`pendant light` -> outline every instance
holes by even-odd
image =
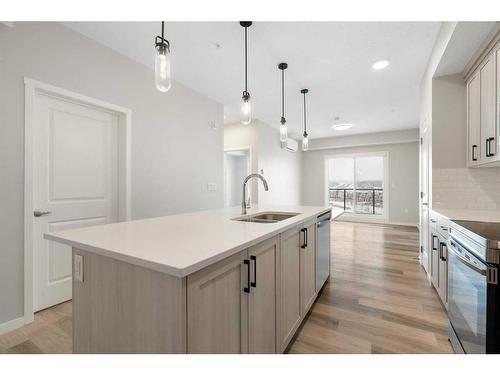
[[[243,102],[241,108],[241,124],[247,125],[251,123],[251,109],[250,94],[248,91],[247,83],[248,79],[247,78],[248,74],[247,65],[247,29],[252,25],[252,21],[240,21],[240,25],[244,28],[244,42],[245,46],[244,47],[245,63],[244,67],[245,73],[245,85],[242,97]]]
[[[284,85],[284,72],[286,68],[287,70],[288,64],[286,63],[281,63],[277,66],[281,71],[281,108],[280,131],[280,140],[282,147],[286,144],[288,136],[287,133],[286,121],[284,111],[285,92]]]
[[[162,29],[161,36],[155,36],[155,47],[156,51],[155,62],[155,84],[157,89],[162,92],[167,92],[171,87],[170,47],[169,41],[164,38],[164,22],[162,22]]]
[[[301,92],[303,95],[304,116],[304,128],[302,144],[302,151],[307,151],[308,149],[308,136],[306,124],[306,94],[308,93],[308,89],[302,89]]]

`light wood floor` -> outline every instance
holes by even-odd
[[[418,232],[414,228],[335,222],[332,226],[332,274],[330,282],[326,285],[289,349],[289,353],[453,353],[447,339],[447,318],[436,294],[426,279],[425,273],[418,262]],[[29,325],[0,336],[0,353],[68,353],[72,352],[71,329],[72,306],[70,301],[35,314],[35,321]]]
[[[319,297],[289,350],[290,353],[453,353],[451,346],[447,340],[447,317],[436,293],[427,280],[425,273],[418,261],[418,233],[416,228],[341,222],[335,222],[332,226],[331,278]]]

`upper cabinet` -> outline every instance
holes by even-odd
[[[487,54],[468,78],[466,83],[467,89],[467,144],[468,166],[478,166],[496,164],[500,161],[500,157],[497,155],[498,143],[500,132],[499,112],[500,100],[500,43],[497,43],[490,53]]]

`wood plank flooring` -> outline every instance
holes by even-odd
[[[447,338],[447,319],[437,295],[426,278],[425,273],[418,262],[418,232],[413,228],[342,222],[334,222],[332,226],[332,276],[322,292],[289,349],[289,353],[453,353]],[[0,336],[0,353],[72,353],[71,302],[66,302],[35,314],[35,321],[29,325]]]
[[[451,346],[447,340],[447,318],[446,313],[418,261],[418,233],[415,228],[384,225],[341,222],[334,222],[332,226],[331,279],[326,285],[289,349],[289,353],[453,353]]]

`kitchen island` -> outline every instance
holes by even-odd
[[[316,224],[318,216],[330,211],[329,207],[294,206],[278,207],[253,207],[244,218],[237,207],[117,223],[45,234],[44,238],[70,245],[73,249],[73,352],[78,353],[280,353],[284,351],[319,293],[315,280],[316,266]],[[257,220],[257,213],[266,213],[261,220]],[[342,211],[334,210],[332,217],[338,216]]]

